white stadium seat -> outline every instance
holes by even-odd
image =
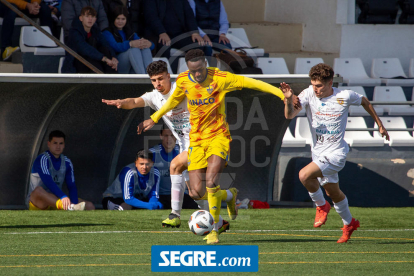
[[[312,144],[312,135],[310,130],[309,123],[307,117],[297,117],[295,128],[295,138],[298,139],[304,139],[306,140],[306,144]]]
[[[398,58],[375,58],[372,60],[371,75],[374,78],[382,78],[382,83],[384,83],[388,86],[414,86],[414,79],[392,79],[398,77],[402,77],[407,78],[407,77]]]
[[[414,146],[414,138],[410,135],[408,131],[388,131],[389,137],[390,137],[390,141],[386,141],[384,137],[384,143],[390,144],[388,145],[390,146],[407,146],[411,147]],[[401,117],[380,117],[381,120],[383,124],[386,129],[395,128],[399,128],[403,129],[407,127],[403,118]],[[374,133],[374,137],[381,138],[380,132],[376,131]],[[375,122],[374,128],[378,128],[377,124]]]
[[[188,70],[188,67],[185,61],[185,58],[184,57],[180,57],[179,59],[178,66],[178,70],[177,72],[178,74],[184,72]],[[207,67],[209,67],[209,63],[207,60]]]
[[[374,79],[369,77],[366,72],[362,62],[360,58],[334,58],[334,67],[333,69],[336,74],[340,74],[343,78],[345,83],[346,83],[350,86],[372,86],[381,85],[381,79]]]
[[[287,65],[284,59],[285,58],[276,58],[264,57],[261,57],[257,58],[257,67],[261,68],[263,72],[263,74],[289,74],[289,69],[288,71]]]
[[[365,109],[361,106],[350,106],[349,109],[349,115],[352,116],[369,116],[369,115]],[[364,88],[361,86],[345,86],[341,87],[337,87],[341,90],[351,90],[360,94],[364,96],[365,97],[367,97]],[[384,109],[380,106],[375,106],[374,108],[378,116],[379,115],[383,115],[384,111]]]
[[[409,76],[410,78],[414,78],[414,58],[412,58],[410,59],[409,70]]]
[[[252,47],[250,43],[244,28],[229,28],[228,32],[227,33],[227,38],[229,39],[233,49],[241,47]],[[264,56],[264,49],[259,48],[256,48],[252,49],[244,49],[249,56]]]
[[[376,138],[372,137],[368,131],[345,131],[345,135],[344,138],[347,143],[352,147],[377,147],[384,146],[384,140],[381,138]],[[347,121],[347,128],[368,128],[363,117],[349,117]]]
[[[282,147],[305,147],[306,145],[306,141],[305,139],[297,138],[293,137],[293,136],[289,128],[289,126],[286,130],[285,134],[282,141]]]
[[[53,41],[41,32],[34,27],[30,26],[25,26],[21,28],[20,38],[20,42],[19,44],[21,52],[32,52],[36,55],[64,55],[65,53],[64,49],[60,47]],[[42,26],[42,28],[50,34],[51,34],[50,28],[47,26]]]
[[[373,101],[384,102],[403,101],[407,101],[403,89],[399,86],[378,86],[374,88]],[[381,105],[385,112],[388,112],[389,115],[414,115],[414,107],[407,105]]]
[[[59,74],[63,73],[61,71],[65,57],[61,57],[59,61],[58,72]]]
[[[165,57],[155,57],[154,56],[153,61],[156,61],[161,60],[167,63],[168,73],[173,74],[170,64],[167,58]]]
[[[310,69],[315,65],[319,64],[320,63],[324,63],[323,59],[321,58],[296,58],[295,62],[294,73],[295,74],[309,74]]]

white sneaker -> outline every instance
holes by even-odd
[[[85,210],[85,202],[81,202],[77,204],[71,204],[68,209],[70,211],[81,211]]]
[[[107,204],[108,210],[115,210],[122,211],[124,210],[122,206],[114,203],[111,201],[109,199]]]

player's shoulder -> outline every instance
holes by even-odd
[[[149,149],[150,152],[155,153],[161,152],[162,148],[161,149],[162,145],[160,144],[157,145]]]
[[[187,70],[183,72],[178,75],[175,81],[176,84],[182,83],[183,82],[187,80],[188,80],[189,70]]]
[[[207,69],[207,73],[208,75],[213,77],[214,78],[226,78],[227,74],[231,74],[228,72],[219,70],[218,68],[214,67],[208,67]]]
[[[356,92],[350,89],[344,88],[338,89],[340,88],[333,87],[334,93],[337,97],[346,98],[348,98],[352,96],[353,95],[357,94]]]
[[[155,176],[156,175],[158,177],[160,177],[160,172],[158,168],[157,167],[153,167],[152,169]]]
[[[313,88],[311,84],[309,87],[303,90],[302,91],[299,95],[301,97],[307,96],[311,96],[313,93]]]

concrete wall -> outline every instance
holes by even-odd
[[[341,30],[341,25],[337,24],[337,18],[341,19],[339,23],[345,23],[347,16],[347,5],[341,2],[344,0],[321,0],[316,1],[302,0],[292,0],[288,1],[280,0],[266,0],[265,21],[284,23],[304,23],[302,51],[319,52],[338,53],[340,48]],[[341,3],[338,6],[338,1]]]
[[[367,72],[370,75],[372,60],[374,58],[399,58],[407,75],[408,75],[409,62],[411,58],[414,58],[414,25],[370,25],[357,24],[353,25],[342,25],[342,35],[340,51],[340,57],[357,57],[361,58]]]
[[[264,18],[265,12],[266,0],[222,0],[227,12],[229,22],[241,22],[245,23],[252,22],[261,22],[265,21]]]

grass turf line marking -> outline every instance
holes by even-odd
[[[396,263],[414,263],[414,261],[341,261],[325,262],[317,261],[314,261],[310,262],[259,262],[259,264],[378,264],[385,263],[383,264]]]
[[[146,255],[150,257],[151,253],[121,253],[117,254],[113,253],[114,254],[36,254],[16,255],[0,255],[0,258],[9,257],[82,257],[87,256],[91,257],[98,256],[142,256]]]
[[[152,265],[149,263],[142,263],[138,264],[88,264],[80,265],[76,264],[58,265],[25,265],[5,266],[0,266],[0,268],[35,268],[54,267],[97,267],[116,266],[145,266]]]
[[[152,253],[115,253],[111,254],[38,254],[16,255],[0,255],[0,258],[15,257],[84,257],[107,256],[150,256]],[[404,251],[402,252],[261,252],[258,254],[262,255],[285,254],[414,254],[414,251]]]
[[[20,232],[0,233],[4,235],[23,235],[46,234],[104,234],[125,233],[191,233],[185,230],[181,231],[182,230],[160,231],[162,230],[156,231],[143,230],[141,231],[128,231],[124,230],[122,231],[75,231],[71,232],[67,231],[61,231],[27,232]],[[264,233],[269,232],[339,232],[343,231],[339,229],[337,230],[308,229],[302,230],[290,230],[284,229],[286,230],[238,230],[232,231],[235,233],[248,233],[250,232],[255,233],[260,232]],[[414,231],[414,229],[358,229],[358,232],[403,232]]]

